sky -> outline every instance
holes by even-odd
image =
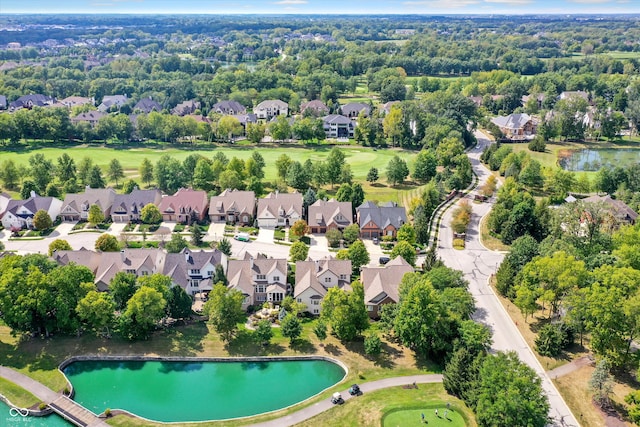
[[[203,14],[578,14],[601,13],[640,13],[640,0],[350,0],[346,1],[342,0],[0,0],[0,13],[128,13]]]

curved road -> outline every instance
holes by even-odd
[[[334,406],[328,398],[286,416],[269,421],[257,424],[253,424],[252,427],[284,427],[292,426],[307,420],[321,413],[330,409]],[[442,382],[442,375],[438,374],[431,374],[427,375],[420,375],[400,377],[387,378],[376,381],[360,384],[361,392],[366,393],[386,388],[398,386],[409,385],[413,383],[420,384]],[[350,395],[347,389],[340,393],[345,401],[355,397]]]
[[[495,294],[488,284],[489,279],[496,271],[504,256],[502,253],[488,250],[480,243],[480,221],[491,209],[492,203],[471,203],[473,214],[467,235],[466,248],[462,250],[452,249],[452,231],[450,225],[453,210],[451,207],[443,216],[439,231],[438,254],[448,267],[462,271],[469,282],[469,288],[476,301],[476,311],[472,318],[486,325],[492,330],[493,340],[492,351],[515,351],[521,360],[535,370],[542,380],[542,385],[549,399],[550,405],[550,416],[553,420],[553,425],[562,425],[559,420],[563,420],[566,426],[580,426],[554,385]],[[491,172],[482,164],[479,159],[484,148],[492,142],[481,132],[475,132],[479,144],[468,153],[473,169],[479,178],[479,184],[484,183]]]

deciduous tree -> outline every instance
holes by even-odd
[[[242,307],[244,297],[240,291],[227,288],[220,284],[215,284],[209,295],[209,299],[205,304],[204,311],[209,317],[209,321],[212,325],[215,331],[219,334],[223,341],[228,343],[234,336],[237,330],[237,324],[241,322],[244,318],[245,314]]]

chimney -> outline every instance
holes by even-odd
[[[124,263],[126,260],[125,250],[120,250],[121,260]]]
[[[185,257],[185,261],[188,262],[189,262],[190,258],[190,253],[186,249],[184,253]]]
[[[253,270],[254,264],[254,259],[251,255],[249,258],[250,264],[250,269]]]
[[[32,198],[36,197],[36,195],[35,191],[31,190],[30,193],[30,197]]]

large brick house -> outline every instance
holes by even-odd
[[[398,230],[407,220],[405,208],[397,205],[396,203],[390,202],[380,206],[370,201],[365,201],[362,205],[357,208],[357,218],[360,229],[360,234],[362,238],[370,238],[386,236],[395,236]]]

